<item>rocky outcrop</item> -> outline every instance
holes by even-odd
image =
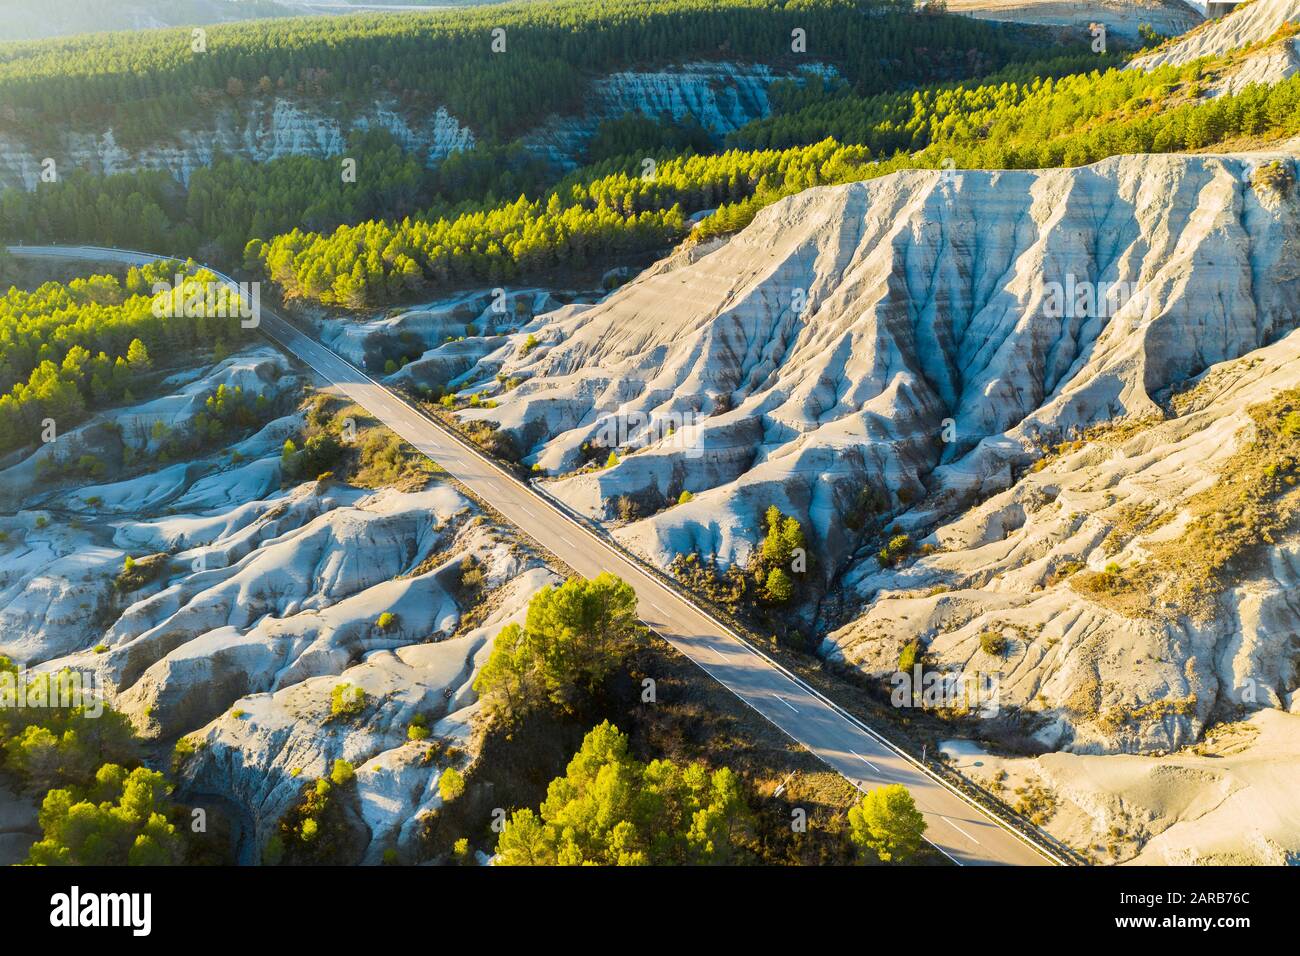
[[[1183,65],[1204,57],[1221,56],[1243,48],[1266,41],[1285,25],[1300,20],[1300,0],[1253,0],[1219,19],[1208,22],[1188,35],[1176,40],[1145,56],[1137,58],[1129,65],[1133,68],[1150,70],[1163,65]]]
[[[278,96],[233,105],[214,111],[210,124],[175,130],[175,140],[138,147],[122,145],[112,127],[99,131],[62,131],[57,150],[38,149],[0,127],[0,188],[13,185],[33,190],[40,179],[44,158],[53,158],[60,175],[78,172],[109,174],[142,169],[163,170],[186,183],[195,169],[210,164],[217,152],[260,162],[291,155],[330,156],[345,155],[348,133],[383,128],[405,149],[433,163],[450,153],[474,145],[474,135],[443,108],[417,118],[404,113],[395,101],[378,99],[344,121],[333,112]]]
[[[903,645],[916,642],[936,669],[996,675],[1002,706],[1027,717],[1042,748],[1080,753],[1167,752],[1196,742],[1213,716],[1244,707],[1290,708],[1300,683],[1292,636],[1300,630],[1300,608],[1291,597],[1300,581],[1300,531],[1270,536],[1269,548],[1216,593],[1213,613],[1197,616],[1152,600],[1135,602],[1077,586],[1089,573],[1142,566],[1161,543],[1179,542],[1191,518],[1189,504],[1194,495],[1214,486],[1254,432],[1250,410],[1295,384],[1300,331],[1205,375],[1214,385],[1213,399],[1204,409],[1124,429],[1115,437],[1086,441],[923,539],[939,550],[898,570],[867,561],[844,581],[850,592],[869,602],[863,615],[827,635],[824,655],[883,677],[895,672]],[[989,633],[1000,635],[1004,650],[990,655],[980,639]]]
[[[1168,755],[1114,757],[1061,753],[1030,757],[1001,757],[970,746],[944,746],[954,757],[951,766],[981,783],[1006,794],[1031,788],[1050,795],[1050,832],[1100,863],[1188,866],[1293,865],[1300,857],[1300,824],[1293,795],[1300,784],[1300,751],[1297,747],[1300,716],[1266,709],[1245,720],[1218,725],[1199,744]]]
[[[359,367],[375,372],[385,371],[389,361],[403,367],[393,380],[396,384],[409,382],[417,387],[444,385],[475,366],[476,362],[501,344],[496,337],[517,331],[522,325],[571,301],[592,302],[599,298],[599,293],[529,288],[472,290],[377,318],[354,322],[330,314],[315,323],[321,340]]]
[[[1131,62],[1129,68],[1149,70],[1168,65],[1180,66],[1204,57],[1218,58],[1207,75],[1206,95],[1212,97],[1238,94],[1251,84],[1273,85],[1295,75],[1300,69],[1300,36],[1296,35],[1295,26],[1300,23],[1300,0],[1255,0],[1183,37]]]
[[[555,481],[551,491],[590,515],[612,518],[615,499],[625,495],[661,505],[689,489],[695,498],[619,532],[660,562],[690,550],[741,562],[760,535],[759,516],[772,502],[799,516],[811,530],[826,568],[842,566],[857,545],[843,524],[865,485],[885,494],[894,509],[928,494],[929,508],[950,508],[1009,486],[1011,469],[1029,462],[1035,442],[1120,415],[1140,415],[1156,407],[1153,395],[1216,362],[1240,356],[1279,337],[1300,323],[1296,273],[1297,199],[1252,184],[1252,171],[1269,157],[1118,157],[1085,169],[1024,172],[903,173],[864,183],[815,189],[775,204],[720,249],[660,265],[594,307],[569,307],[528,326],[484,361],[524,383],[500,398],[500,407],[465,414],[499,423]],[[623,451],[615,467],[573,472],[593,456],[592,443]],[[526,356],[519,353],[525,333],[542,343]]]
[[[1093,23],[1105,23],[1109,35],[1135,40],[1139,39],[1139,28],[1145,24],[1164,36],[1177,36],[1190,30],[1203,20],[1203,10],[1195,7],[1196,0],[1185,3],[1180,0],[1041,0],[945,0],[948,12],[972,16],[979,19],[1039,24],[1060,24],[1086,29]]]
[[[164,170],[186,183],[195,169],[209,164],[218,152],[260,162],[289,155],[344,156],[349,132],[386,129],[402,147],[432,165],[450,153],[473,146],[476,137],[470,126],[444,108],[415,115],[391,98],[376,98],[357,112],[341,116],[337,104],[316,105],[279,95],[242,101],[213,111],[211,122],[176,130],[173,141],[126,146],[115,129],[62,131],[57,148],[37,147],[0,125],[0,187],[36,188],[45,158],[53,158],[60,176],[78,171],[107,174],[140,169]],[[791,76],[761,64],[740,64],[724,61],[686,64],[652,72],[622,72],[595,80],[581,116],[552,116],[524,138],[532,149],[562,165],[573,166],[602,121],[638,111],[654,118],[666,113],[677,119],[692,118],[716,134],[722,135],[769,113],[768,87],[774,79]],[[797,76],[832,76],[833,68],[813,62]]]
[[[238,698],[237,705],[194,736],[199,748],[185,768],[184,784],[195,791],[228,794],[252,817],[258,845],[272,834],[279,818],[298,799],[305,781],[328,775],[334,760],[343,759],[356,765],[362,817],[371,833],[364,862],[379,863],[386,848],[417,849],[422,818],[441,805],[436,783],[447,763],[431,759],[430,742],[408,742],[407,729],[415,718],[424,717],[433,737],[469,750],[475,697],[470,685],[500,628],[524,615],[529,595],[542,586],[557,581],[556,575],[536,567],[510,576],[497,609],[485,623],[460,636],[433,643],[405,644],[371,652],[354,666],[329,668],[321,675],[283,681],[277,689]],[[341,683],[365,692],[365,709],[359,714],[341,717],[331,712],[331,694]]]
[[[834,78],[838,72],[828,64],[812,62],[793,75],[759,63],[743,64],[723,61],[689,63],[654,71],[624,71],[597,80],[592,86],[590,107],[579,116],[554,116],[524,138],[529,147],[566,166],[575,166],[602,121],[619,118],[628,113],[640,113],[653,118],[666,115],[678,120],[690,119],[719,136],[735,131],[748,122],[767,116],[770,111],[768,88],[774,80],[794,77],[801,80]]]

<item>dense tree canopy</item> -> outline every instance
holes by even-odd
[[[527,127],[546,114],[579,106],[592,75],[634,63],[681,62],[722,53],[734,58],[797,56],[840,63],[862,93],[917,82],[968,77],[1025,56],[1025,31],[955,16],[911,14],[912,0],[561,0],[551,3],[518,3],[467,10],[268,21],[208,27],[199,52],[189,29],[78,37],[0,46],[0,122],[40,138],[50,126],[113,121],[120,141],[139,142],[175,132],[177,121],[200,108],[213,108],[279,93],[352,102],[387,91],[412,108],[444,106],[486,139],[502,139]],[[805,30],[807,53],[792,54],[792,30]],[[493,50],[493,30],[503,30],[504,49]]]
[[[485,710],[495,718],[510,721],[542,705],[570,708],[580,693],[592,691],[623,660],[642,631],[637,614],[637,598],[629,585],[610,573],[604,573],[593,579],[573,578],[558,587],[545,587],[531,598],[524,625],[510,624],[495,639],[493,651],[473,685],[483,700]]]
[[[0,656],[0,764],[26,789],[40,793],[55,787],[84,785],[93,778],[97,769],[106,762],[131,764],[139,759],[139,749],[130,724],[122,714],[93,699],[92,689],[69,671],[28,675]],[[20,681],[22,697],[29,706],[17,706]]]
[[[67,283],[51,282],[29,291],[11,287],[0,299],[0,452],[37,441],[44,419],[52,418],[63,431],[83,421],[87,411],[126,398],[150,365],[149,354],[183,356],[200,346],[233,342],[246,333],[236,315],[220,316],[204,302],[190,317],[167,317],[167,309],[155,309],[154,283],[173,285],[180,264],[157,263],[129,270],[124,282],[108,274],[75,279]],[[210,288],[215,276],[194,269],[174,293],[182,303]]]
[[[711,772],[700,762],[684,766],[662,759],[643,764],[630,754],[628,738],[606,720],[588,733],[564,776],[553,780],[538,813],[526,808],[515,812],[502,830],[497,847],[496,865],[648,865],[725,864],[737,861],[739,839],[751,823],[740,778],[727,767]]]
[[[28,862],[37,865],[107,866],[134,865],[174,865],[182,862],[185,846],[176,826],[167,819],[171,806],[167,798],[169,787],[161,773],[141,767],[129,772],[119,765],[107,764],[99,768],[94,783],[80,799],[72,790],[55,789],[46,794],[38,817],[44,836],[30,848]]]
[[[922,845],[926,824],[911,795],[903,785],[892,784],[876,788],[866,793],[849,811],[850,837],[867,861],[878,860],[885,863],[908,863],[916,856]]]

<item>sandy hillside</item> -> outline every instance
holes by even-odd
[[[1163,35],[1176,36],[1186,32],[1202,22],[1203,16],[1194,8],[1178,0],[1089,0],[1085,2],[1071,2],[1067,0],[947,0],[946,5],[949,12],[985,19],[1040,24],[1056,24],[1086,27],[1095,22],[1104,22],[1111,33],[1130,38],[1137,38],[1139,25],[1146,24]]]
[[[1181,65],[1202,57],[1222,55],[1267,40],[1288,23],[1300,22],[1300,0],[1253,0],[1221,18],[1205,23],[1202,27],[1148,55],[1134,60],[1132,65],[1137,68],[1148,69],[1167,64]]]
[[[952,766],[1014,803],[1025,798],[1045,817],[1045,826],[1059,838],[1090,855],[1097,863],[1131,863],[1141,865],[1288,865],[1300,858],[1300,806],[1294,798],[1300,786],[1300,715],[1262,710],[1246,720],[1217,726],[1198,745],[1164,756],[1101,757],[1059,753],[1035,758],[998,758],[959,741],[947,744]]]

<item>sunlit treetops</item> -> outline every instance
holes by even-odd
[[[0,128],[11,126],[38,137],[50,128],[114,122],[119,142],[179,133],[198,111],[277,94],[330,100],[343,110],[386,92],[421,110],[444,105],[482,138],[505,138],[552,112],[580,109],[592,76],[628,66],[686,62],[699,57],[835,63],[862,93],[895,87],[900,83],[962,78],[991,70],[1025,55],[1025,31],[955,16],[910,14],[910,0],[561,0],[551,3],[518,3],[445,11],[255,21],[207,27],[199,43],[189,29],[91,35],[0,46]],[[807,53],[792,51],[792,31],[804,30]]]

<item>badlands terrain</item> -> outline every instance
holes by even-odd
[[[234,191],[277,214],[232,225],[233,241],[178,250],[267,285],[268,300],[349,361],[474,439],[560,502],[713,603],[764,647],[890,735],[947,763],[1082,858],[1100,863],[1293,863],[1300,859],[1300,601],[1300,353],[1300,142],[1292,119],[1261,115],[1294,92],[1300,0],[1258,0],[1215,22],[1174,0],[1107,0],[1086,4],[950,0],[949,9],[980,18],[1063,26],[1030,34],[909,9],[898,13],[907,56],[786,57],[749,55],[718,42],[708,4],[618,41],[645,55],[598,58],[584,76],[582,106],[556,95],[521,119],[500,113],[532,80],[502,57],[493,83],[448,73],[444,91],[413,82],[447,64],[410,59],[389,78],[374,45],[358,53],[325,29],[282,71],[255,30],[228,63],[253,75],[195,79],[167,50],[142,61],[204,102],[159,134],[153,90],[96,79],[117,100],[103,115],[80,104],[79,77],[47,59],[5,75],[25,112],[0,104],[0,187],[13,186],[46,241],[125,245],[39,176],[51,150],[104,221],[158,220],[145,242],[176,240],[190,176],[225,153],[249,161]],[[257,863],[278,833],[317,833],[280,825],[343,760],[356,769],[331,862],[487,861],[453,845],[474,827],[477,851],[497,846],[480,797],[522,775],[533,807],[591,727],[570,714],[495,725],[488,745],[474,684],[499,632],[567,569],[315,375],[260,339],[167,357],[123,395],[89,382],[83,423],[40,446],[17,427],[41,419],[41,358],[71,344],[17,306],[4,343],[14,371],[0,474],[0,654],[41,671],[93,674],[144,743],[148,765],[175,773],[178,799],[219,812],[238,863]],[[668,716],[632,717],[637,753],[743,764],[755,737],[781,758],[742,772],[757,800],[780,799],[800,754],[772,727],[719,722],[717,700],[697,694]],[[354,132],[384,129],[417,171],[380,188],[411,202],[330,206],[261,168],[333,171]],[[989,682],[994,699],[913,714],[890,697],[897,674],[915,669]],[[19,861],[39,831],[30,799],[0,799],[0,860]],[[719,147],[767,117],[772,149],[671,157],[675,134],[707,131]],[[1080,28],[1097,20],[1150,52],[1095,74]],[[854,857],[840,828],[821,849],[768,842],[764,862],[843,862]],[[253,409],[235,437],[188,444],[218,397]],[[1046,67],[1007,53],[1008,37],[1066,37]],[[789,575],[772,577],[773,508],[797,541]],[[943,149],[975,150],[980,136],[999,137],[976,164],[1048,168],[944,169]],[[818,122],[856,111],[869,118],[817,153]],[[972,91],[911,88],[999,71],[1021,77]],[[322,81],[355,64],[375,79],[360,97]],[[659,39],[690,23],[696,55],[665,56]],[[483,785],[457,809],[443,796],[471,766]],[[605,30],[620,13],[571,7],[572,24]],[[328,465],[301,467],[310,440],[341,442]],[[76,112],[75,123],[32,125],[47,102]],[[1069,102],[1075,89],[1096,89],[1105,113]],[[458,152],[450,185],[420,180]],[[1113,144],[1190,152],[1102,156]],[[1037,133],[1070,141],[1054,153],[1030,151]],[[1207,118],[1262,134],[1234,136],[1196,125]],[[789,792],[826,783],[803,765]],[[768,24],[750,20],[750,49],[763,49]],[[592,143],[635,152],[596,163]],[[855,793],[826,801],[839,820]],[[616,675],[626,691],[643,659]],[[400,41],[428,56],[415,28]],[[860,28],[856,6],[834,23]],[[562,51],[567,21],[547,37]]]
[[[68,667],[96,675],[145,738],[169,745],[184,734],[194,746],[182,783],[197,804],[233,809],[240,861],[251,863],[285,811],[300,798],[303,780],[324,776],[337,758],[357,766],[359,858],[377,863],[384,852],[414,848],[424,816],[439,805],[439,773],[469,746],[473,676],[497,631],[525,608],[530,595],[559,576],[456,488],[421,466],[391,473],[371,463],[353,484],[329,478],[298,483],[283,475],[282,446],[325,408],[358,422],[357,445],[377,442],[384,458],[386,434],[353,408],[320,392],[277,352],[262,344],[166,380],[157,398],[103,415],[0,474],[7,514],[0,522],[0,654],[44,671]],[[51,482],[41,460],[91,453],[112,464],[128,444],[143,456],[157,453],[164,433],[187,429],[209,396],[221,387],[267,398],[278,414],[228,448],[99,483]],[[343,721],[332,710],[332,695],[339,686],[364,692],[362,712]],[[121,572],[128,555],[148,570],[139,586],[123,586]],[[427,740],[407,739],[413,721],[429,727]],[[20,808],[6,803],[6,815],[22,818]]]
[[[209,112],[201,123],[188,120],[165,141],[141,145],[123,144],[115,128],[60,130],[54,155],[69,168],[109,175],[134,170],[161,170],[186,183],[195,169],[209,165],[218,154],[262,162],[290,156],[330,157],[344,154],[350,133],[377,130],[389,132],[400,147],[430,164],[476,144],[475,130],[443,107],[412,116],[392,98],[380,96],[341,119],[338,104],[319,105],[290,96],[268,96]],[[720,137],[770,112],[769,88],[774,79],[834,78],[834,68],[822,63],[808,63],[796,71],[774,69],[764,64],[717,61],[673,64],[662,69],[620,71],[596,79],[579,115],[551,115],[521,138],[532,153],[572,168],[601,123],[632,113],[694,121]],[[37,144],[0,128],[0,190],[7,186],[35,187],[41,176],[41,161],[51,150],[50,143]]]
[[[664,566],[686,553],[723,568],[749,563],[770,504],[798,518],[809,533],[817,599],[805,605],[825,658],[885,680],[911,643],[938,667],[998,674],[1003,713],[979,732],[1010,746],[1075,755],[1180,754],[1222,719],[1266,707],[1290,721],[1295,710],[1296,565],[1290,476],[1268,503],[1219,502],[1207,489],[1246,469],[1271,482],[1294,461],[1257,433],[1290,415],[1300,320],[1300,200],[1258,172],[1267,167],[1296,172],[1295,144],[1272,151],[1240,155],[1119,157],[1082,169],[1033,172],[905,172],[869,182],[809,190],[770,206],[731,240],[687,247],[594,306],[575,305],[542,316],[451,384],[491,390],[500,376],[522,381],[492,408],[463,412],[464,418],[498,422],[562,501],[613,527],[620,540]],[[1208,529],[1256,522],[1265,540],[1175,567],[1174,556]],[[1289,816],[1245,855],[1274,861],[1300,849],[1300,833]],[[1205,806],[1198,790],[1221,781],[1150,758],[1150,773],[1178,775],[1187,805]],[[1132,808],[1080,794],[1098,836]],[[1149,833],[1187,820],[1165,802],[1147,807]],[[906,535],[903,560],[877,558],[883,536]],[[616,464],[605,464],[607,435],[621,435]],[[1206,580],[1202,590],[1179,588],[1177,573]],[[1168,862],[1200,852],[1173,841]],[[1000,634],[996,656],[982,649],[981,634]],[[687,440],[655,423],[691,423]],[[530,352],[518,346],[525,333],[541,344]],[[1265,779],[1265,800],[1285,781]]]
[[[1213,84],[1213,95],[1236,94],[1251,83],[1272,85],[1300,72],[1300,4],[1293,0],[1256,0],[1235,11],[1231,16],[1208,22],[1184,36],[1169,40],[1154,52],[1135,58],[1129,68],[1150,70],[1165,65],[1183,65],[1205,57],[1231,55],[1231,68]]]
[[[748,565],[771,504],[803,523],[812,560],[792,619],[820,640],[821,659],[885,685],[909,645],[943,671],[996,675],[999,707],[992,719],[953,722],[953,763],[1032,813],[1054,835],[1102,862],[1281,861],[1297,853],[1300,829],[1285,804],[1295,760],[1297,564],[1286,440],[1300,331],[1300,203],[1293,188],[1297,148],[1245,154],[1120,157],[1074,171],[914,172],[803,192],[768,207],[731,239],[686,245],[609,295],[525,289],[503,316],[488,289],[357,321],[317,320],[332,348],[417,396],[430,388],[491,397],[456,414],[507,433],[549,491],[664,568],[691,553],[720,570]],[[3,654],[50,670],[68,666],[98,674],[147,740],[196,742],[184,770],[185,793],[234,809],[242,859],[250,860],[310,779],[341,757],[358,766],[357,858],[414,852],[422,823],[439,804],[437,777],[472,747],[473,676],[497,632],[557,570],[443,479],[286,482],[280,449],[310,418],[316,388],[267,345],[170,378],[156,399],[107,413],[4,472]],[[278,414],[227,450],[107,481],[49,484],[41,458],[87,451],[116,462],[124,440],[156,452],[156,421],[180,430],[219,385],[265,395]],[[1226,554],[1178,564],[1191,542],[1243,525],[1248,539]],[[1266,809],[1245,847],[1222,798]],[[340,685],[364,690],[365,712],[341,724],[331,700]],[[115,584],[127,555],[160,571],[129,593]],[[434,743],[406,739],[414,716],[428,720]],[[1215,489],[1240,474],[1243,500],[1246,507]],[[467,557],[483,584],[463,584]],[[882,543],[904,540],[886,561]]]

